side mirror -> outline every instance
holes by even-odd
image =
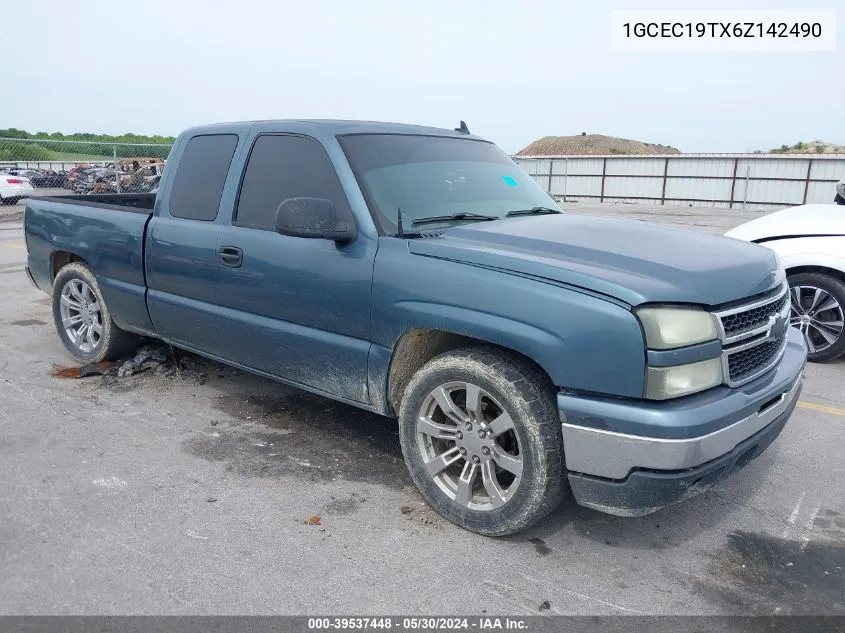
[[[277,208],[275,220],[277,232],[283,235],[306,238],[331,240],[342,243],[348,243],[355,239],[357,232],[352,218],[340,218],[332,202],[326,199],[299,197],[286,199]]]

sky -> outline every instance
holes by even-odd
[[[624,52],[611,50],[610,16],[613,9],[808,9],[804,2],[776,0],[623,1],[503,0],[146,0],[142,2],[41,0],[14,4],[14,20],[5,19],[0,45],[0,126],[32,131],[159,134],[171,136],[192,125],[224,121],[284,118],[335,118],[392,121],[452,128],[465,119],[471,130],[513,153],[540,136],[598,133],[675,146],[685,152],[745,152],[815,139],[845,143],[845,0],[813,0],[812,9],[837,9],[838,50],[834,52]]]

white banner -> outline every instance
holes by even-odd
[[[836,10],[621,10],[611,12],[611,49],[617,51],[738,51],[761,52],[819,51],[836,51]]]

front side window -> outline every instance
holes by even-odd
[[[235,218],[236,225],[275,231],[275,214],[280,204],[289,198],[304,197],[328,199],[340,213],[348,209],[348,203],[334,168],[325,150],[317,141],[305,137],[281,135],[264,135],[257,138],[251,151],[241,187]]]
[[[170,198],[170,213],[172,217],[203,221],[213,221],[217,216],[223,189],[231,162],[238,140],[236,134],[196,136],[190,139],[177,166]]]
[[[385,234],[395,234],[397,229],[397,214],[400,208],[406,232],[416,219],[465,213],[503,218],[510,212],[540,207],[558,209],[555,201],[502,151],[490,142],[449,137],[384,134],[344,135],[339,139],[371,207]],[[454,225],[462,220],[443,220],[439,227]],[[438,228],[436,224],[427,224],[425,228]]]

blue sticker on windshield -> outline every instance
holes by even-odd
[[[509,186],[513,187],[518,186],[518,183],[513,177],[509,176],[502,176],[502,180]]]

